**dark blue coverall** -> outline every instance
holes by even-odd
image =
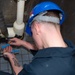
[[[33,58],[32,62],[30,64],[26,65],[27,64],[24,65],[22,71],[17,75],[75,75],[75,46],[69,41],[65,41],[68,46],[68,47],[65,48],[61,47],[53,47],[42,49],[37,52]],[[5,75],[7,74],[1,74],[1,73],[0,71],[0,75]],[[6,75],[10,75],[11,74],[9,74]]]

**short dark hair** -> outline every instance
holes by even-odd
[[[50,11],[52,10],[48,11],[47,12],[47,13],[43,15],[50,16],[52,16],[60,18],[59,12],[60,13],[59,11],[54,10]]]

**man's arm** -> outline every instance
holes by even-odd
[[[37,47],[35,45],[25,41],[22,41],[22,46],[23,46],[29,50],[37,50]]]
[[[37,50],[37,47],[35,45],[30,43],[23,40],[21,40],[17,38],[12,38],[14,39],[10,39],[9,44],[17,46],[23,46],[29,50],[32,49],[33,50]]]
[[[4,53],[4,56],[8,58],[14,71],[15,75],[19,75],[18,74],[23,68],[19,63],[14,54],[8,53]]]
[[[10,53],[12,51],[12,47],[10,46],[9,46],[5,48],[4,47],[3,54],[5,58],[8,58],[9,62],[10,62],[15,74],[15,75],[19,75],[18,74],[23,68],[19,63],[14,54]]]

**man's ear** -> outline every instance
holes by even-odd
[[[36,34],[38,35],[40,32],[40,23],[39,22],[35,22],[35,26]]]

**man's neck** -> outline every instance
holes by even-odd
[[[64,41],[62,37],[60,32],[59,32],[53,31],[55,32],[49,32],[48,34],[46,33],[43,37],[43,42],[44,48],[51,47],[67,47],[67,45]]]

